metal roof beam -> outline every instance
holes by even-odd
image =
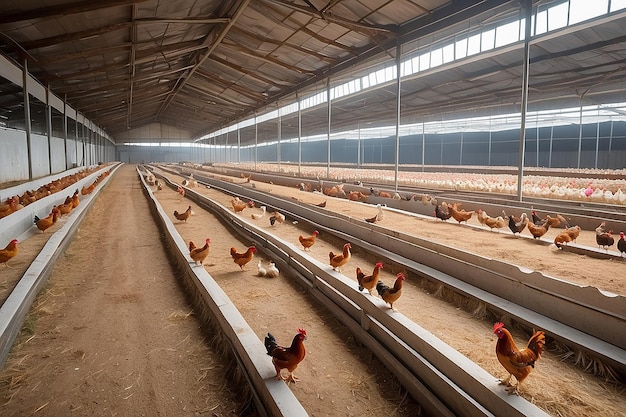
[[[149,0],[99,0],[97,1],[83,1],[46,7],[37,8],[32,10],[18,12],[0,15],[0,24],[11,23],[36,19],[44,19],[81,13],[113,7],[126,6],[133,4],[145,2]]]

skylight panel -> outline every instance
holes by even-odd
[[[516,19],[516,21],[502,25],[498,26],[495,33],[495,47],[498,47],[506,45],[517,42],[520,38],[520,21]]]
[[[607,13],[608,9],[608,0],[595,0],[591,1],[587,0],[570,0],[569,23],[570,25],[584,21]]]

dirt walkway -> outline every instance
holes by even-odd
[[[5,417],[30,415],[45,416],[89,415],[98,416],[230,416],[241,415],[237,408],[238,400],[226,382],[220,356],[209,348],[200,325],[179,286],[162,245],[158,229],[152,219],[146,199],[140,187],[134,166],[126,165],[118,170],[87,215],[74,240],[56,266],[43,293],[39,295],[24,329],[12,351],[0,379],[0,415]]]

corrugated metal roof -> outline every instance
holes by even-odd
[[[519,1],[371,0],[103,0],[91,2],[71,0],[4,0],[0,6],[0,51],[18,62],[29,58],[29,71],[46,85],[114,137],[117,133],[158,122],[188,131],[195,137],[222,127],[267,108],[272,102],[321,87],[330,74],[332,83],[350,79],[392,56],[398,39],[407,45],[435,41],[467,26],[467,18],[477,25],[504,16],[519,16]],[[625,17],[618,17],[559,36],[539,38],[532,44],[531,104],[583,94],[593,97],[623,95],[624,64],[626,60]],[[402,117],[427,119],[454,113],[469,113],[510,110],[520,100],[522,48],[518,47],[489,55],[445,65],[436,71],[427,71],[402,82]],[[384,86],[364,94],[346,98],[333,105],[333,128],[355,123],[358,118],[350,109],[361,108],[363,120],[371,121],[373,113],[382,120],[393,120],[395,109],[395,86]],[[311,131],[325,129],[324,112],[308,114]]]

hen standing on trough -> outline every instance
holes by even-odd
[[[51,214],[44,218],[40,218],[35,215],[34,219],[34,223],[37,227],[37,228],[43,232],[54,224],[55,224],[60,214],[60,212],[57,208],[53,208]]]
[[[606,223],[604,220],[596,230],[596,242],[598,246],[603,248],[607,251],[615,242],[614,237],[612,236],[612,232],[610,229],[607,233],[605,230]]]
[[[397,311],[393,307],[393,303],[397,301],[400,297],[402,293],[403,282],[406,278],[403,273],[398,273],[393,288],[390,287],[379,280],[376,286],[376,290],[383,300],[390,305],[390,307],[393,311]]]
[[[265,338],[264,343],[268,355],[272,357],[272,362],[275,368],[277,380],[283,379],[283,380],[295,382],[299,381],[293,373],[297,367],[303,360],[306,354],[306,350],[303,341],[307,339],[306,329],[298,329],[298,333],[294,337],[290,347],[283,347],[277,344],[275,337],[269,332]],[[290,372],[288,377],[284,377],[280,374],[282,369],[286,369]]]
[[[189,241],[189,246],[190,256],[196,265],[203,265],[203,263],[210,251],[210,238],[206,238],[204,247],[197,248],[193,241]]]
[[[508,216],[503,209],[502,213],[505,219],[508,219],[508,224],[509,228],[514,235],[519,234],[524,230],[528,222],[528,217],[526,213],[522,213],[522,215],[518,218],[512,215]]]
[[[350,251],[351,247],[351,243],[344,244],[342,254],[335,254],[331,251],[329,254],[329,262],[331,267],[336,271],[340,272],[340,267],[348,263],[351,258],[351,253]]]
[[[520,350],[517,347],[509,331],[505,329],[503,323],[499,322],[494,324],[494,333],[498,338],[496,346],[496,354],[499,361],[509,373],[509,377],[499,382],[507,386],[506,390],[511,394],[518,394],[522,383],[534,367],[535,363],[540,357],[543,352],[545,341],[545,335],[543,331],[537,331],[532,335],[524,349]],[[511,386],[510,380],[513,375],[518,381],[515,386]]]
[[[460,224],[462,222],[467,222],[472,216],[474,212],[475,211],[465,211],[464,209],[460,209],[461,204],[459,203],[453,203],[449,208],[450,213],[453,218]]]
[[[443,221],[447,221],[451,216],[451,212],[449,211],[448,206],[446,202],[442,202],[441,205],[437,205],[435,206],[435,210],[434,212],[435,216]]]
[[[530,233],[533,235],[534,239],[537,239],[546,234],[550,227],[550,223],[549,219],[545,219],[543,223],[539,224],[535,224],[534,222],[528,222],[527,225]]]
[[[375,266],[371,275],[365,275],[359,267],[356,268],[356,275],[358,284],[358,288],[361,292],[365,289],[367,289],[371,296],[374,287],[375,289],[379,280],[379,273],[380,269],[383,269],[383,264],[379,261]]]

